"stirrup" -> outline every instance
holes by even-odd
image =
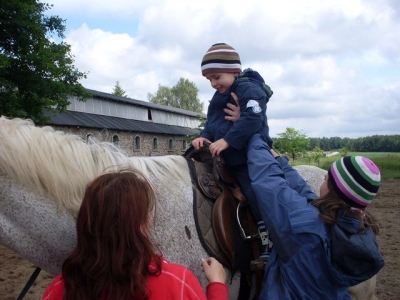
[[[253,240],[260,237],[260,236],[258,233],[253,235],[246,235],[246,234],[241,224],[239,214],[241,208],[246,206],[250,204],[244,204],[241,202],[239,202],[237,208],[237,212],[236,217],[237,215],[237,220],[240,230],[240,234],[242,238],[242,240]]]

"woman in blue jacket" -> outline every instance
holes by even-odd
[[[351,299],[347,292],[348,287],[353,286],[374,276],[385,264],[379,252],[375,235],[379,230],[377,223],[366,209],[377,193],[380,183],[380,173],[378,168],[370,159],[359,156],[350,156],[342,158],[332,164],[320,189],[320,198],[315,194],[307,184],[289,164],[287,158],[278,156],[267,144],[260,135],[256,134],[250,140],[248,146],[248,159],[249,173],[262,217],[270,233],[274,246],[269,260],[266,266],[260,299]]]

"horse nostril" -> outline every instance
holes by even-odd
[[[186,225],[185,227],[185,231],[187,236],[190,241],[191,238],[191,233],[188,227]]]

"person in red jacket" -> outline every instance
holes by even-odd
[[[209,282],[205,293],[198,280],[190,270],[181,265],[170,263],[157,253],[149,235],[152,223],[151,214],[156,202],[156,197],[151,185],[144,175],[138,171],[130,169],[125,169],[100,176],[88,185],[77,218],[77,246],[64,262],[62,266],[62,273],[55,278],[47,288],[43,296],[44,300],[75,299],[181,299],[228,299],[228,288],[225,283],[226,277],[224,269],[220,263],[213,258],[204,259],[201,263],[205,275]]]

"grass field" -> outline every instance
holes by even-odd
[[[350,152],[346,155],[358,155],[367,157],[374,161],[379,168],[381,172],[382,178],[400,178],[400,153],[392,153],[370,152]],[[319,167],[320,167],[326,170],[328,169],[332,162],[340,158],[340,154],[327,158],[321,158],[319,162]],[[318,166],[318,163],[314,162],[311,158],[305,157],[307,158],[299,158],[294,162],[290,160],[291,165],[311,165]]]

